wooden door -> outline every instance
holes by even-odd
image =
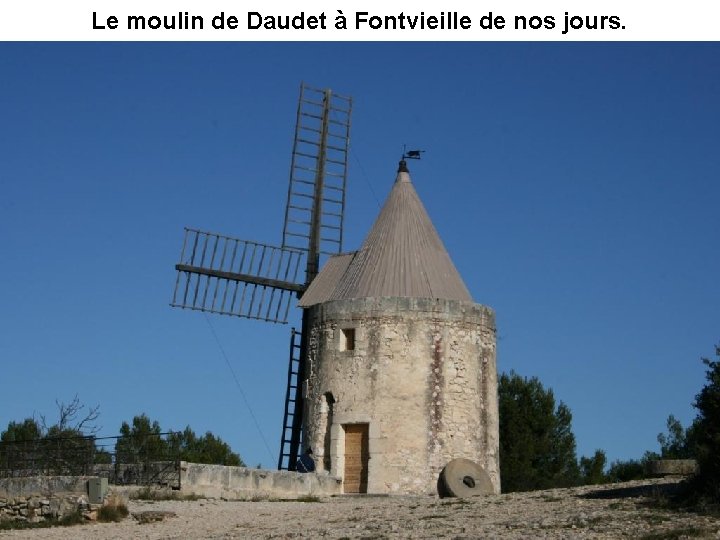
[[[368,424],[348,424],[343,426],[345,431],[345,460],[343,480],[344,490],[345,493],[367,493],[369,449],[368,442]]]

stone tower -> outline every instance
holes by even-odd
[[[343,478],[344,492],[415,494],[434,493],[439,472],[453,458],[467,458],[479,464],[489,476],[496,492],[500,489],[495,324],[493,309],[474,303],[416,193],[405,162],[401,161],[394,187],[360,250],[331,257],[299,302],[309,313],[311,330],[303,391],[305,398],[304,442],[312,448],[318,470]]]

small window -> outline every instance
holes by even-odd
[[[351,351],[355,349],[355,328],[349,328],[347,329],[342,329],[340,339],[340,351]]]

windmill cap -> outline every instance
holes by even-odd
[[[399,170],[391,192],[360,250],[356,252],[332,256],[300,300],[300,308],[328,301],[357,298],[384,297],[436,298],[448,300],[472,301],[472,297],[452,262],[440,238],[414,188],[408,172]]]

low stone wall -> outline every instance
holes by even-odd
[[[66,495],[59,495],[4,498],[0,496],[0,522],[7,521],[24,521],[32,523],[36,523],[47,520],[51,521],[61,519],[68,515],[87,510],[91,508],[85,495]]]
[[[698,470],[697,460],[692,459],[663,459],[657,460],[649,461],[647,465],[647,471],[650,476],[690,476],[696,474]]]
[[[330,475],[307,474],[285,471],[276,471],[238,467],[180,462],[180,493],[213,498],[221,498],[230,500],[265,499],[294,499],[313,496],[328,496],[341,493],[341,480]]]
[[[0,478],[0,498],[27,497],[35,495],[66,494],[87,494],[87,482],[93,476],[33,476],[29,477],[20,477]]]
[[[56,520],[70,514],[85,510],[90,507],[87,495],[87,482],[92,477],[82,476],[52,476],[48,477],[30,477],[4,478],[0,479],[0,522],[11,520],[35,523],[46,520]]]
[[[180,462],[180,493],[212,498],[232,500],[265,499],[295,499],[306,497],[335,495],[341,493],[341,479],[324,474],[303,474],[294,472],[265,470],[237,467]],[[65,477],[61,476],[47,477],[21,477],[0,479],[0,522],[10,520],[37,522],[45,520],[57,520],[75,512],[86,512],[93,508],[88,502],[87,487],[90,476]],[[113,492],[123,491],[129,487],[115,486]]]
[[[133,464],[97,464],[93,466],[93,475],[108,478],[109,484],[118,485],[144,485],[161,486],[176,489],[180,489],[180,478],[177,461],[153,461],[153,462]]]

